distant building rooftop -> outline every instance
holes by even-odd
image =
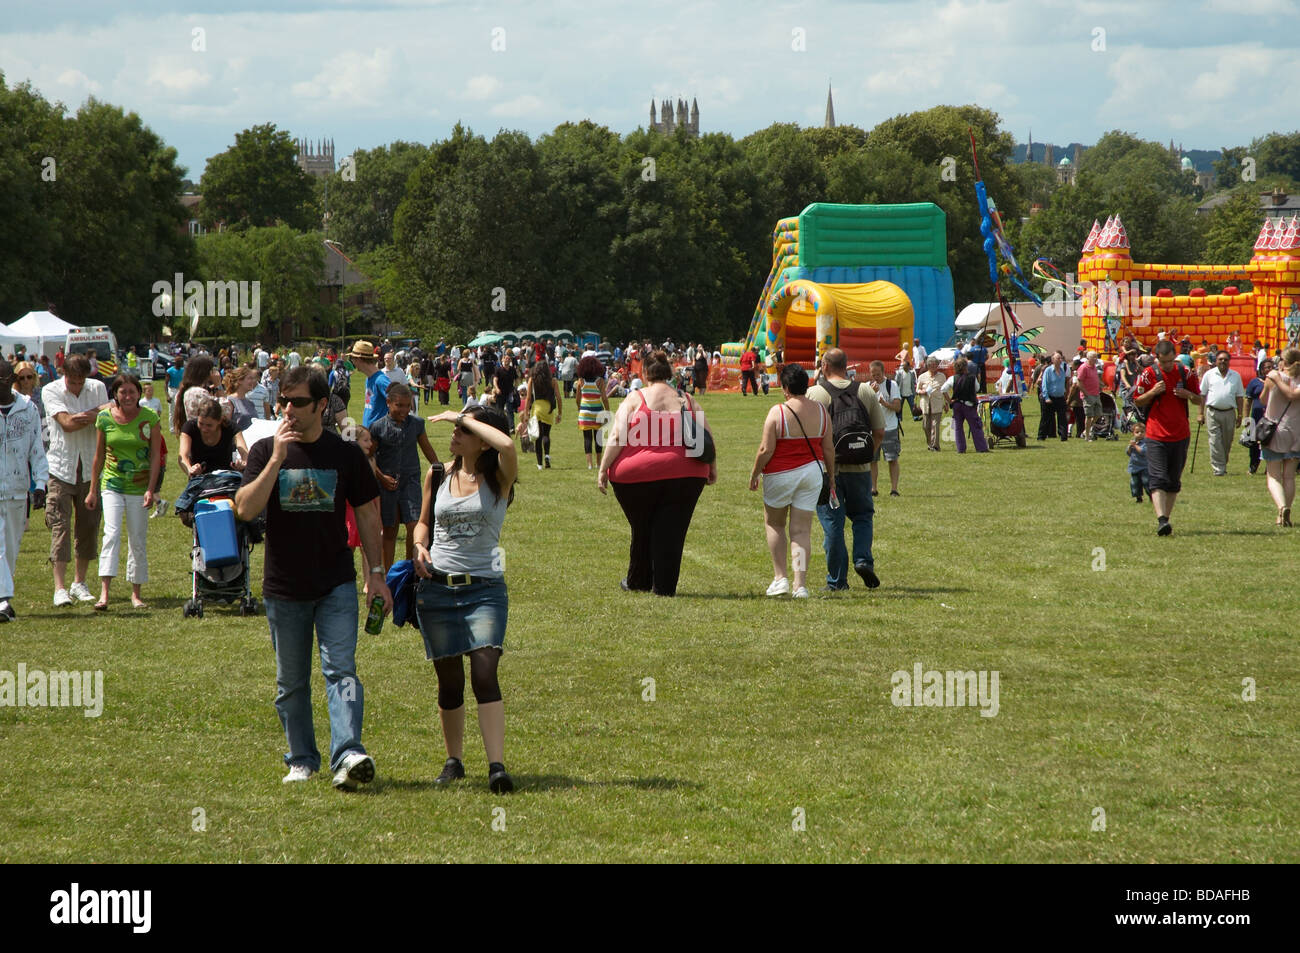
[[[1271,191],[1259,193],[1259,209],[1261,217],[1300,212],[1300,195],[1291,195],[1277,187]],[[1208,214],[1218,207],[1229,201],[1233,193],[1224,191],[1217,194],[1197,207],[1197,214]]]

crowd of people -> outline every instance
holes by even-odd
[[[464,659],[468,659],[492,791],[514,788],[504,765],[505,716],[497,674],[509,606],[499,540],[523,453],[532,452],[539,470],[550,469],[558,432],[569,408],[600,492],[612,491],[630,527],[629,558],[621,587],[669,597],[677,592],[686,537],[703,491],[719,478],[712,429],[700,400],[719,355],[697,344],[671,349],[644,342],[612,349],[574,349],[544,341],[523,348],[411,347],[357,340],[345,353],[222,349],[175,356],[165,370],[168,410],[129,366],[103,382],[85,354],[48,361],[0,361],[0,622],[13,621],[14,567],[31,509],[45,509],[56,608],[87,602],[106,612],[124,544],[132,606],[147,609],[149,519],[168,512],[160,493],[171,440],[185,488],[175,503],[186,514],[207,477],[220,470],[242,473],[233,508],[243,522],[266,516],[263,601],[276,655],[277,707],[288,745],[286,783],[307,780],[323,767],[314,739],[309,691],[312,641],[318,641],[331,723],[330,769],[335,786],[352,790],[375,777],[375,763],[360,741],[365,699],[354,663],[360,611],[355,556],[360,549],[364,593],[373,612],[406,614],[419,627],[436,674],[440,722],[447,756],[438,784],[464,778]],[[850,567],[868,589],[880,586],[871,544],[884,458],[891,496],[900,496],[903,422],[922,422],[928,450],[938,452],[943,415],[951,409],[958,453],[968,430],[977,453],[988,450],[977,407],[984,363],[958,355],[950,378],[918,343],[901,354],[894,374],[877,360],[859,381],[842,350],[829,349],[811,375],[798,363],[780,366],[781,399],[766,412],[749,478],[750,490],[762,490],[765,530],[774,573],[767,596],[809,597],[812,519],[822,524],[826,592],[849,589]],[[1221,349],[1208,369],[1189,368],[1172,341],[1161,340],[1152,355],[1126,350],[1110,387],[1130,435],[1126,458],[1133,498],[1152,500],[1160,536],[1168,535],[1191,439],[1189,404],[1208,428],[1211,471],[1225,475],[1235,431],[1250,416],[1251,473],[1263,462],[1279,525],[1290,526],[1300,439],[1300,349],[1263,357],[1248,388]],[[1078,397],[1082,433],[1092,435],[1104,383],[1095,352],[1085,350],[1068,365],[1058,350],[1031,377],[1043,410],[1039,438],[1068,440],[1067,408]],[[354,371],[364,383],[361,421],[348,417]],[[753,354],[745,390],[759,391],[757,369],[773,356]],[[445,464],[429,431],[450,424]],[[396,538],[405,531],[406,561],[396,562]],[[89,587],[90,562],[97,562],[98,594]]]

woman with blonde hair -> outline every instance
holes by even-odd
[[[1266,466],[1268,491],[1278,509],[1276,525],[1288,527],[1292,526],[1291,511],[1295,496],[1297,463],[1300,459],[1300,349],[1290,347],[1283,351],[1277,368],[1268,373],[1261,398],[1265,406],[1264,419],[1276,423],[1276,431],[1267,443],[1261,442],[1261,454]]]

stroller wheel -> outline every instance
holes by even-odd
[[[189,618],[193,613],[193,600],[187,600],[182,607],[183,618]]]
[[[1022,432],[1015,435],[1015,445],[1019,448],[1024,449],[1027,445],[1027,438],[1025,433]]]
[[[203,605],[202,601],[195,601],[195,614],[198,618],[202,619],[204,614],[203,609]]]

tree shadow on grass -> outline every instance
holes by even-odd
[[[878,597],[889,595],[942,595],[954,593],[969,593],[970,588],[946,586],[927,587],[899,586],[882,583],[881,587],[871,591]],[[756,602],[780,602],[783,597],[768,597],[763,592],[749,593],[679,593],[674,597],[679,600],[736,600]],[[860,586],[852,586],[846,593],[866,594],[868,590]],[[810,593],[814,596],[828,594],[810,586]]]
[[[1188,536],[1275,536],[1282,528],[1270,523],[1265,527],[1254,529],[1227,529],[1219,530],[1197,529],[1185,529],[1179,528],[1175,530],[1175,535]]]
[[[629,788],[641,790],[699,790],[704,786],[697,782],[662,777],[620,778],[605,780],[593,780],[555,774],[536,775],[522,774],[511,774],[516,786],[515,794],[522,793],[584,788]],[[475,779],[471,777],[448,786],[438,785],[431,779],[379,779],[368,788],[377,792],[390,788],[396,790],[437,791],[472,790],[477,787],[486,790],[486,778]]]

